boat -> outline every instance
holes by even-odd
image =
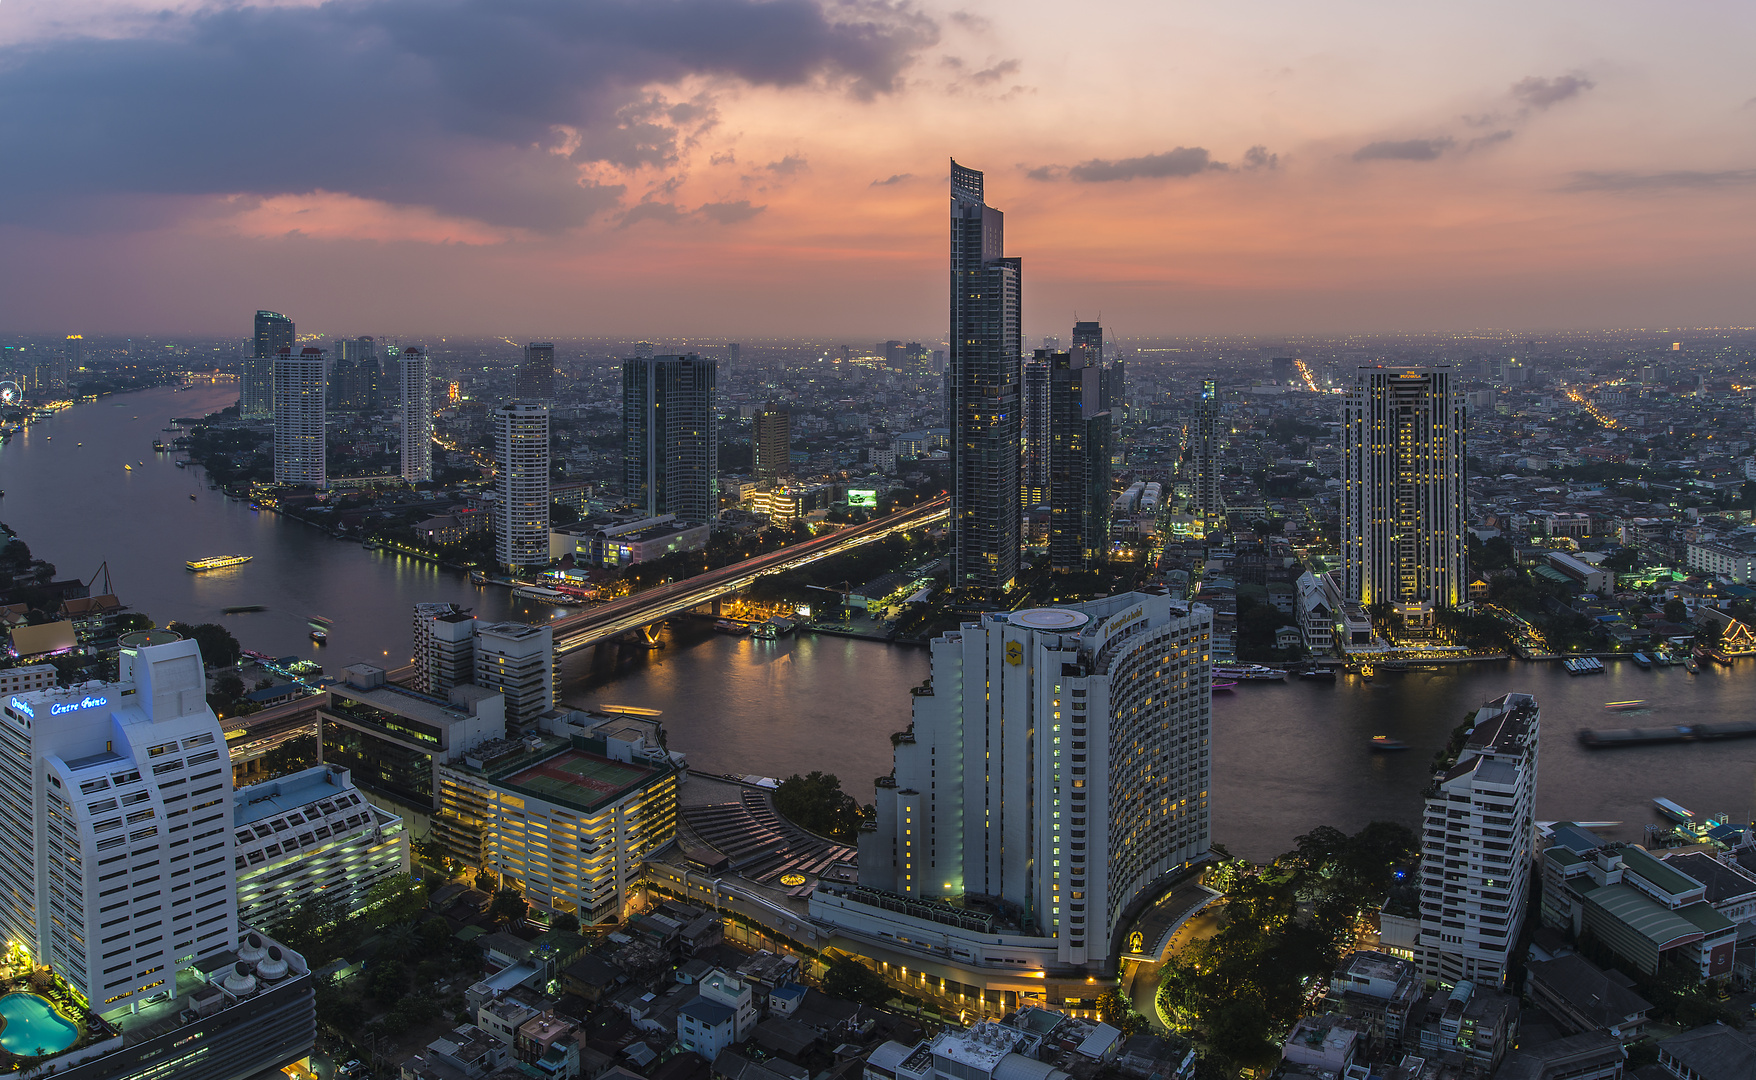
[[[1215,677],[1241,681],[1283,681],[1286,674],[1283,670],[1256,664],[1245,664],[1241,665],[1224,665],[1216,666],[1211,670]]]
[[[555,589],[533,585],[518,585],[511,590],[513,598],[561,606],[574,606],[582,603],[581,599]]]
[[[191,572],[198,572],[235,566],[251,561],[252,555],[217,555],[189,561],[185,564]]]
[[[1688,673],[1692,675],[1699,673],[1700,666],[1693,655],[1688,655],[1683,660],[1683,665]]]
[[[1632,658],[1637,665],[1644,669],[1650,669],[1653,665],[1652,658],[1642,651],[1638,651],[1632,654]]]
[[[715,621],[714,628],[716,632],[737,636],[748,636],[751,632],[749,625],[723,618]]]
[[[1213,693],[1234,691],[1238,684],[1234,681],[1223,681],[1216,679],[1212,682],[1211,689]]]
[[[198,501],[197,496],[193,493],[189,495],[190,501]]]
[[[482,570],[471,570],[469,573],[469,579],[472,584],[480,586],[487,583],[487,576]]]
[[[1652,801],[1661,814],[1674,820],[1680,824],[1689,824],[1695,819],[1695,815],[1689,810],[1671,800],[1664,798],[1656,798]]]
[[[1409,744],[1403,741],[1391,738],[1387,736],[1379,735],[1372,738],[1370,742],[1371,749],[1376,752],[1383,752],[1400,751],[1410,749]]]
[[[236,605],[224,607],[222,610],[224,614],[236,614],[260,612],[266,610],[266,606],[259,604],[251,604],[247,605]]]
[[[1299,674],[1300,680],[1336,682],[1337,678],[1337,673],[1333,668],[1313,667],[1302,670]]]
[[[125,471],[132,471],[133,466],[126,463],[125,462],[124,467]]]
[[[1572,675],[1584,675],[1602,673],[1605,669],[1601,661],[1594,657],[1575,657],[1563,661],[1564,668]]]
[[[324,644],[327,640],[327,632],[323,630],[312,630],[309,635],[312,641],[317,644]]]
[[[1618,711],[1624,711],[1638,708],[1646,704],[1645,699],[1628,700],[1611,702],[1607,702],[1603,705],[1607,710]]]

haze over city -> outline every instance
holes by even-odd
[[[988,172],[990,192],[1014,220],[1008,245],[1027,260],[1026,327],[1099,317],[1119,335],[1747,324],[1756,157],[1756,83],[1743,56],[1756,16],[1745,4],[1477,3],[1446,8],[1379,3],[1147,4],[492,3],[480,0],[249,4],[15,0],[0,6],[0,142],[10,163],[0,181],[0,324],[21,330],[237,334],[238,312],[271,303],[316,328],[366,326],[408,333],[694,335],[925,334],[943,325],[943,183],[949,154]]]

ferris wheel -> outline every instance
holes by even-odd
[[[14,406],[21,403],[23,396],[22,390],[17,383],[11,380],[2,380],[0,384],[0,406]]]

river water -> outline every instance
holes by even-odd
[[[1335,683],[1247,684],[1214,699],[1213,837],[1239,855],[1262,858],[1287,850],[1293,837],[1323,823],[1351,831],[1376,818],[1415,824],[1432,756],[1468,711],[1508,690],[1533,693],[1544,709],[1537,813],[1544,818],[1623,822],[1602,832],[1639,841],[1654,797],[1669,797],[1695,810],[1748,821],[1756,789],[1756,741],[1588,751],[1576,741],[1581,727],[1647,726],[1749,718],[1756,707],[1756,672],[1748,659],[1731,668],[1641,670],[1626,662],[1599,676],[1571,677],[1556,665],[1503,662]],[[121,601],[157,620],[223,621],[248,649],[314,656],[332,673],[357,660],[397,666],[408,662],[412,603],[456,601],[488,619],[553,617],[549,607],[517,603],[501,587],[474,588],[461,573],[332,539],[315,528],[223,499],[194,467],[183,471],[149,448],[171,416],[197,416],[232,403],[235,388],[154,389],[79,406],[22,432],[0,450],[0,517],[66,577],[88,578],[106,560]],[[562,664],[563,700],[575,705],[614,704],[661,710],[672,748],[686,752],[697,770],[782,776],[817,769],[834,773],[864,802],[871,779],[890,770],[889,734],[908,725],[911,688],[928,675],[926,649],[812,635],[772,642],[726,637],[687,623],[665,631],[666,649],[609,655],[573,654]],[[230,570],[191,575],[182,563],[199,555],[252,553],[254,561]],[[317,649],[307,638],[312,615],[333,620],[329,644]],[[1412,745],[1402,753],[1372,753],[1369,739],[1389,735]],[[1645,712],[1607,712],[1604,702],[1645,698]],[[223,607],[262,603],[264,612],[226,616]]]

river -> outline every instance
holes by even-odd
[[[1588,751],[1577,742],[1578,729],[1749,718],[1756,703],[1751,660],[1690,675],[1681,667],[1650,671],[1615,662],[1604,676],[1571,677],[1556,665],[1509,661],[1335,683],[1246,684],[1214,701],[1213,837],[1237,854],[1262,859],[1287,849],[1295,836],[1323,823],[1350,830],[1379,818],[1415,824],[1432,756],[1466,712],[1506,691],[1532,692],[1543,706],[1538,808],[1540,818],[1623,822],[1605,834],[1638,841],[1660,795],[1696,810],[1748,821],[1756,779],[1756,741]],[[488,619],[552,617],[553,608],[514,602],[502,587],[474,588],[460,572],[334,540],[315,528],[224,499],[194,468],[181,470],[149,448],[171,416],[198,416],[231,403],[235,388],[144,391],[75,407],[22,432],[0,450],[0,517],[65,577],[88,578],[106,561],[122,602],[159,620],[223,621],[248,649],[316,656],[330,673],[359,660],[397,667],[408,662],[411,605],[424,601],[456,601]],[[785,775],[817,769],[834,773],[864,802],[872,778],[890,771],[889,734],[908,725],[911,688],[928,675],[927,650],[809,634],[773,643],[715,635],[701,624],[667,629],[667,648],[615,657],[575,654],[562,663],[563,700],[575,705],[616,704],[661,710],[671,744],[703,771]],[[236,552],[253,554],[254,561],[230,570],[191,575],[182,565],[189,557]],[[329,644],[318,649],[307,638],[312,615],[333,620]],[[1402,753],[1372,753],[1368,740],[1381,733],[1412,745]],[[1646,712],[1606,712],[1605,701],[1646,699]],[[226,616],[223,607],[262,603],[264,612]]]

